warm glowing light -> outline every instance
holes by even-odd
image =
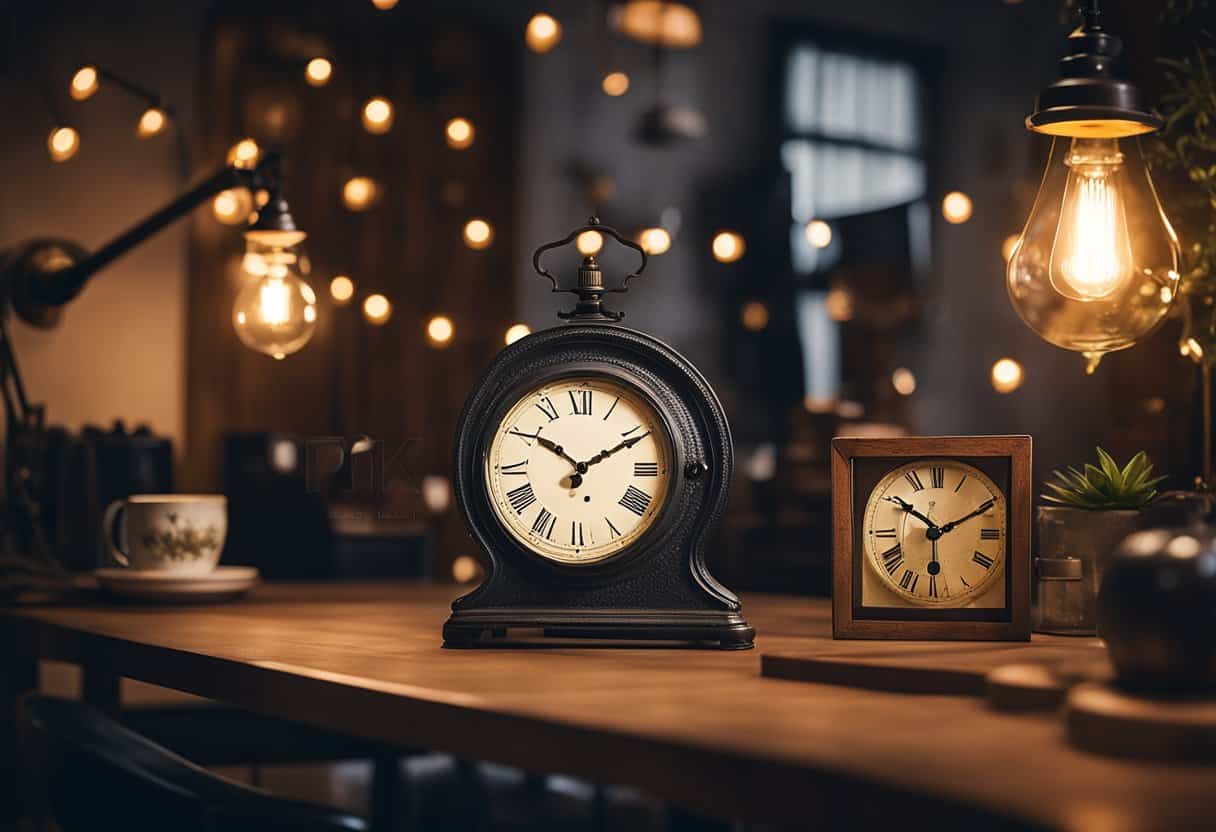
[[[1011,234],[1003,241],[1001,249],[1002,256],[1006,263],[1011,259],[1021,239],[1020,234]]]
[[[244,138],[236,143],[231,147],[227,156],[227,164],[240,168],[251,168],[255,166],[260,156],[260,149],[256,141],[251,138]]]
[[[339,305],[344,305],[350,301],[355,292],[355,287],[353,281],[348,277],[344,275],[338,275],[333,278],[330,283],[329,288],[331,296],[335,303]]]
[[[80,143],[79,136],[75,129],[67,126],[54,128],[47,138],[47,146],[52,160],[56,162],[63,162],[69,160],[78,152]]]
[[[506,345],[510,345],[522,339],[531,333],[531,329],[526,324],[518,323],[509,327],[506,331],[504,339]]]
[[[213,216],[224,225],[237,225],[245,223],[253,209],[252,200],[247,189],[239,188],[222,191],[213,198],[212,205]]]
[[[812,220],[806,226],[805,233],[808,241],[813,247],[821,249],[830,245],[832,238],[832,231],[831,227],[828,223],[821,220]]]
[[[428,338],[434,346],[446,346],[452,339],[454,332],[454,326],[450,318],[442,315],[431,317],[428,322],[426,331]]]
[[[651,227],[643,230],[638,235],[637,242],[648,255],[660,255],[669,250],[672,242],[670,233],[662,227]]]
[[[959,224],[967,222],[972,216],[973,208],[971,199],[965,194],[959,191],[952,191],[943,198],[941,208],[944,219],[953,224]]]
[[[469,583],[481,577],[484,573],[483,567],[475,557],[468,555],[461,555],[454,559],[452,566],[452,577],[458,583]]]
[[[380,194],[380,185],[374,178],[363,176],[357,176],[349,179],[344,183],[342,195],[344,205],[350,210],[355,211],[367,210],[376,202]]]
[[[1075,142],[1065,162],[1069,169],[1050,265],[1050,282],[1059,293],[1073,300],[1090,301],[1107,297],[1133,277],[1134,265],[1124,201],[1116,174],[1122,166],[1123,157],[1113,140]]]
[[[295,249],[261,245],[247,237],[247,249],[243,261],[244,270],[253,278],[239,292],[233,307],[233,322],[238,336],[245,345],[280,360],[302,348],[311,339],[317,320],[315,291],[301,279],[301,258]]]
[[[991,382],[993,387],[998,393],[1007,394],[1012,392],[1020,387],[1024,379],[1024,372],[1022,366],[1015,360],[1008,358],[1003,358],[994,363],[991,372]]]
[[[628,0],[620,10],[617,20],[617,26],[624,35],[641,42],[671,48],[688,48],[698,45],[702,39],[702,28],[699,16],[690,4],[676,0]]]
[[[391,304],[383,294],[374,294],[367,297],[363,304],[363,313],[368,322],[377,325],[382,325],[389,320],[392,311]]]
[[[723,263],[731,263],[740,259],[744,254],[746,248],[744,238],[738,233],[731,231],[720,231],[714,237],[712,243],[712,252],[716,260]]]
[[[480,218],[473,218],[464,225],[463,236],[465,244],[470,248],[480,250],[488,248],[493,241],[494,232],[489,222]]]
[[[625,72],[617,71],[606,74],[602,80],[602,89],[604,93],[610,96],[617,97],[624,95],[628,90],[630,85],[630,78]]]
[[[167,125],[167,115],[162,109],[155,107],[149,107],[142,113],[137,126],[137,133],[140,138],[150,138],[162,133]]]
[[[327,59],[319,57],[311,59],[306,66],[305,73],[305,77],[308,84],[315,87],[320,87],[325,85],[331,80],[333,68],[331,62]]]
[[[758,300],[751,300],[742,305],[740,314],[741,322],[745,329],[755,332],[764,330],[769,322],[769,311],[767,305]]]
[[[894,370],[892,377],[892,386],[898,394],[905,396],[910,396],[915,392],[917,385],[917,381],[913,372],[906,368],[901,367]]]
[[[365,129],[370,133],[379,135],[386,133],[391,129],[394,119],[394,109],[392,103],[384,97],[377,96],[368,100],[363,107],[362,116],[362,122]]]
[[[92,66],[86,66],[77,70],[71,79],[69,92],[73,99],[79,101],[86,100],[96,93],[99,88],[99,75],[97,69]]]
[[[528,22],[525,32],[525,40],[528,48],[537,53],[545,53],[551,50],[560,42],[562,35],[562,26],[551,15],[541,13],[533,16]]]
[[[455,149],[466,149],[474,142],[474,128],[471,122],[466,118],[458,117],[448,121],[445,128],[445,136],[448,145]]]
[[[830,319],[837,322],[847,322],[853,319],[853,298],[849,289],[842,286],[834,286],[829,290],[825,299],[825,307]]]
[[[597,254],[602,250],[604,243],[603,236],[598,231],[592,230],[588,230],[580,233],[576,239],[576,246],[578,251],[585,256],[591,256]]]
[[[372,4],[378,9],[384,11],[390,10],[397,6],[399,0],[372,0]]]

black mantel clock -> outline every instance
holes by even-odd
[[[552,291],[577,295],[575,308],[558,314],[566,324],[530,335],[505,348],[476,384],[465,405],[456,431],[454,491],[472,536],[489,555],[490,567],[482,586],[455,601],[443,632],[446,647],[475,647],[585,639],[661,641],[679,645],[743,649],[753,647],[754,630],[744,619],[738,598],[712,577],[705,566],[705,544],[725,508],[733,465],[732,442],[725,413],[707,381],[688,360],[656,338],[618,325],[623,315],[604,306],[605,295],[624,292],[647,265],[645,251],[592,217],[588,224],[536,250],[532,266],[552,283]],[[593,230],[639,252],[642,264],[615,288],[606,288],[594,254],[582,259],[576,288],[565,290],[542,264],[543,254]]]

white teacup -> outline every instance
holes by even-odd
[[[120,565],[139,570],[156,570],[185,575],[204,575],[214,570],[220,558],[227,531],[227,512],[226,497],[222,495],[141,494],[111,503],[106,510],[102,523],[103,545],[110,557]],[[123,519],[115,546],[114,526],[121,512]]]

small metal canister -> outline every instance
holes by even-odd
[[[1096,635],[1096,628],[1093,598],[1082,578],[1082,563],[1080,559],[1071,557],[1036,558],[1037,598],[1033,629],[1037,632],[1064,635]]]

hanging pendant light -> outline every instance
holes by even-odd
[[[1132,346],[1161,325],[1177,293],[1179,248],[1176,236],[1161,208],[1137,136],[1156,131],[1163,125],[1144,103],[1138,87],[1114,74],[1123,43],[1101,26],[1098,0],[1085,0],[1080,26],[1068,36],[1068,52],[1060,61],[1060,78],[1040,93],[1035,110],[1026,120],[1027,129],[1055,137],[1038,196],[1007,268],[1007,286],[1013,306],[1025,323],[1049,343],[1084,354],[1091,374],[1104,354]]]

